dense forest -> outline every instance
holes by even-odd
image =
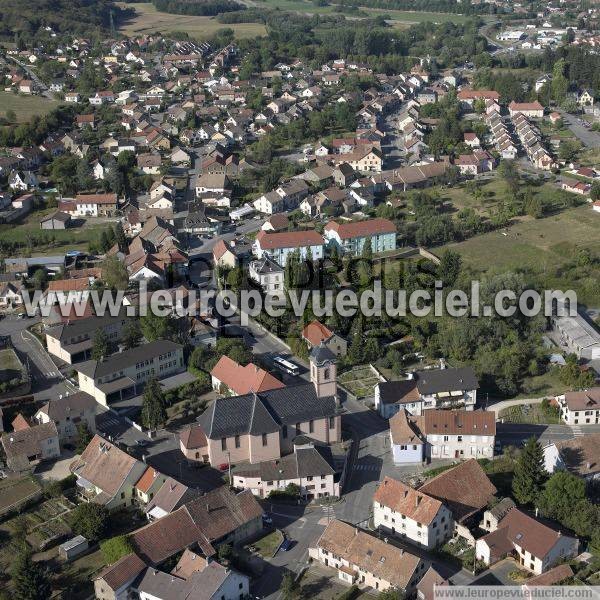
[[[371,8],[400,10],[437,12],[450,13],[467,14],[472,15],[490,12],[490,5],[484,4],[459,3],[454,0],[331,0],[330,4],[339,4],[345,6],[370,7]]]
[[[77,35],[89,35],[103,31],[108,31],[111,27],[111,20],[115,25],[127,14],[127,10],[120,9],[110,0],[32,0],[25,2],[18,0],[0,0],[0,39],[14,39],[16,35],[26,37],[35,35],[41,27],[49,26],[58,32],[66,32]]]
[[[170,13],[200,16],[214,16],[218,14],[244,10],[244,5],[232,0],[152,0],[157,10]]]

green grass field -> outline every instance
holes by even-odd
[[[46,114],[58,106],[59,102],[48,99],[42,96],[30,96],[15,94],[12,92],[0,91],[0,116],[5,117],[8,111],[14,111],[19,122],[28,121],[32,116]]]
[[[501,231],[495,231],[471,238],[463,242],[450,244],[447,247],[459,252],[466,264],[485,271],[492,266],[503,269],[531,266],[543,269],[566,262],[572,255],[572,251],[577,247],[600,252],[600,239],[597,234],[600,221],[597,214],[592,211],[588,204],[574,209],[567,210],[559,214],[540,219],[526,218],[507,228],[505,237]]]
[[[228,28],[233,29],[237,38],[250,38],[266,34],[266,28],[260,23],[221,24],[213,17],[171,14],[157,11],[152,3],[119,3],[120,6],[134,9],[136,13],[135,17],[124,23],[120,28],[121,33],[128,35],[146,34],[158,31],[165,34],[177,31],[186,33],[197,39],[204,39],[212,36],[220,29]]]

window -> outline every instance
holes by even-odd
[[[463,440],[463,439],[462,435],[458,435],[457,437],[457,441],[460,442],[464,441]]]
[[[236,448],[240,448],[240,437],[241,436],[237,435],[235,437],[235,446]]]
[[[313,433],[314,431],[314,422],[315,421],[311,420],[309,422],[309,433]]]
[[[262,445],[263,447],[268,445],[268,439],[267,434],[263,433],[262,436]]]
[[[334,416],[330,416],[329,419],[329,427],[330,429],[334,429],[335,427],[335,418]]]
[[[221,440],[221,447],[223,451],[226,450],[227,450],[227,438],[223,437]]]
[[[444,435],[443,441],[447,442],[449,439],[450,438],[446,435]]]
[[[331,369],[327,368],[325,369],[324,370],[324,379],[328,380],[330,376],[330,370]]]

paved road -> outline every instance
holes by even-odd
[[[600,148],[600,134],[597,133],[588,129],[582,125],[577,117],[562,110],[558,109],[564,122],[576,137],[586,146],[592,148]]]
[[[39,78],[31,66],[26,64],[12,56],[7,56],[6,58],[14,62],[20,66],[28,75],[31,79],[37,86],[41,94],[42,95],[49,99],[54,99],[52,94],[47,87]]]

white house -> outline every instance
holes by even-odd
[[[248,271],[250,279],[256,283],[267,293],[271,293],[283,290],[284,286],[284,269],[274,261],[270,259],[268,255],[264,255],[261,259],[250,262]]]
[[[325,226],[324,237],[330,246],[334,245],[343,252],[355,255],[360,255],[365,244],[369,239],[373,253],[396,249],[396,225],[387,219],[376,218],[367,220],[340,224],[332,221]]]
[[[517,508],[512,508],[507,514],[500,519],[495,529],[476,541],[475,550],[477,560],[483,561],[486,565],[490,565],[510,554],[514,554],[520,566],[538,575],[545,572],[560,561],[569,559],[577,555],[579,543],[577,539],[555,530]],[[484,513],[484,522],[487,514]]]
[[[376,489],[373,499],[373,518],[374,526],[382,532],[405,538],[418,545],[429,550],[433,549],[444,544],[446,540],[452,537],[454,529],[453,519],[450,510],[439,500],[416,490],[397,480],[386,477]]]
[[[566,392],[565,394],[557,396],[556,400],[560,408],[560,415],[562,420],[569,425],[583,425],[596,424],[600,423],[600,387],[590,388],[591,389],[575,392]]]
[[[600,433],[588,433],[588,434],[567,440],[563,440],[548,444],[543,448],[544,454],[544,463],[546,471],[551,474],[560,470],[566,470],[588,480],[600,480]]]

